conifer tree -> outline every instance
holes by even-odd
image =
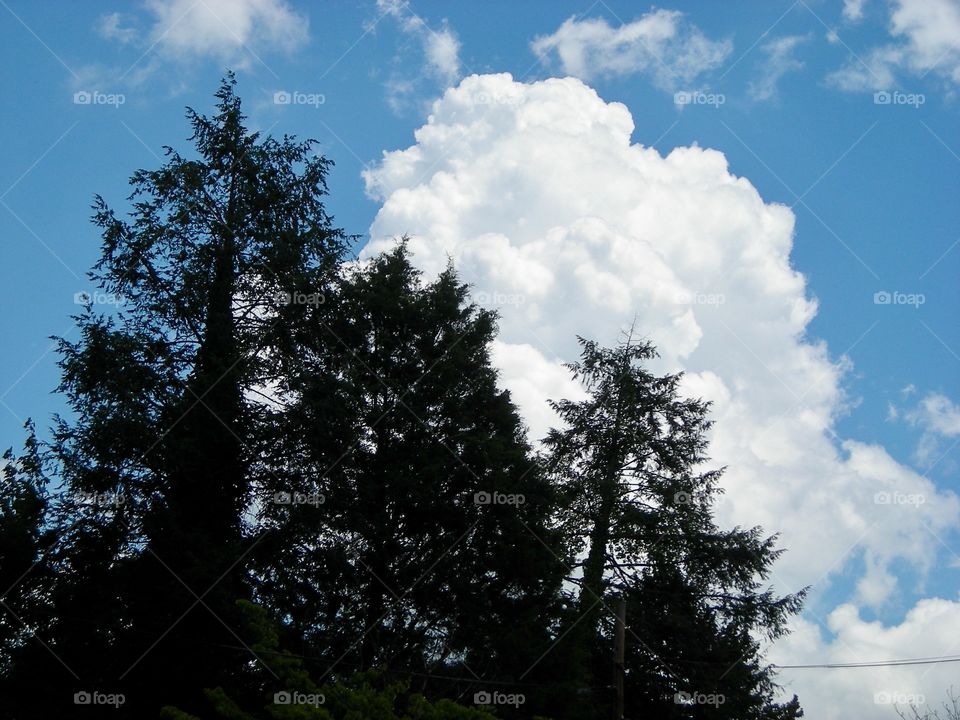
[[[519,416],[507,393],[498,389],[489,353],[495,330],[495,315],[469,304],[468,291],[450,266],[433,283],[423,283],[403,241],[395,249],[347,272],[336,294],[337,318],[318,330],[316,346],[328,354],[325,365],[340,369],[335,378],[316,373],[306,377],[297,412],[303,426],[290,436],[308,451],[299,452],[298,481],[274,488],[282,503],[264,502],[268,522],[279,528],[270,545],[264,545],[264,589],[271,605],[297,606],[289,615],[297,630],[323,658],[315,673],[379,669],[407,679],[430,696],[477,691],[473,679],[516,681],[549,646],[551,613],[555,613],[562,567],[554,554],[561,548],[548,526],[555,499],[528,446]],[[328,440],[339,427],[343,430],[337,443]],[[311,497],[324,499],[319,508],[306,501]],[[305,502],[288,502],[297,491]]]
[[[252,656],[237,631],[236,600],[251,596],[248,577],[250,548],[259,538],[247,520],[251,493],[263,480],[264,427],[277,422],[276,404],[263,399],[284,373],[299,362],[298,344],[325,308],[321,302],[300,302],[322,296],[348,239],[332,223],[323,206],[329,161],[312,153],[309,142],[261,137],[246,129],[232,74],[217,91],[217,112],[209,118],[188,109],[195,152],[187,157],[168,147],[164,164],[158,170],[139,170],[131,177],[130,216],[121,218],[98,196],[93,221],[103,230],[103,252],[91,277],[120,303],[118,313],[105,316],[88,304],[78,317],[80,340],[60,342],[63,391],[76,418],[58,420],[48,455],[51,482],[59,487],[51,517],[60,539],[50,561],[56,575],[47,592],[54,611],[45,638],[51,652],[42,668],[20,663],[11,678],[35,678],[52,705],[74,713],[73,692],[123,692],[127,701],[120,713],[143,718],[169,703],[193,712],[206,706],[202,688],[241,683]]]
[[[570,622],[570,650],[581,687],[591,691],[577,712],[580,717],[602,717],[611,713],[611,610],[617,598],[627,599],[628,652],[625,679],[628,716],[696,717],[709,710],[711,717],[750,718],[797,717],[795,701],[786,710],[772,703],[772,672],[759,655],[755,634],[772,638],[783,635],[787,618],[800,609],[804,592],[780,597],[761,586],[781,550],[775,548],[775,537],[763,537],[759,528],[720,530],[711,516],[722,470],[705,469],[709,403],[680,396],[680,374],[654,375],[644,365],[657,355],[653,346],[631,334],[612,349],[581,338],[581,359],[567,366],[589,394],[583,401],[562,400],[553,405],[566,427],[548,434],[546,461],[551,475],[561,487],[565,499],[560,519],[578,568],[571,580],[579,585],[578,606]],[[726,694],[731,703],[692,704],[687,700]]]

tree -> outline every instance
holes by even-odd
[[[916,704],[910,703],[905,708],[895,707],[897,714],[902,720],[960,720],[960,697],[952,687],[947,691],[947,700],[943,701],[942,708],[922,709]]]
[[[334,298],[339,315],[317,331],[318,364],[338,369],[332,374],[312,373],[299,379],[298,429],[290,434],[290,457],[297,457],[295,476],[274,473],[285,482],[272,487],[264,503],[265,522],[278,530],[262,548],[263,598],[267,605],[288,608],[292,636],[307,638],[317,661],[316,675],[374,669],[408,680],[430,697],[468,693],[484,688],[473,679],[517,681],[550,645],[550,625],[563,568],[554,555],[560,545],[548,525],[555,498],[530,451],[519,416],[507,393],[498,389],[488,350],[496,329],[495,316],[468,303],[468,291],[450,267],[431,283],[423,284],[403,241],[395,249],[346,272]],[[291,493],[323,500],[319,507],[293,502]]]
[[[23,457],[15,457],[12,450],[7,450],[2,457],[2,487],[0,491],[0,672],[9,672],[12,661],[30,645],[32,636],[47,618],[48,609],[42,590],[49,578],[44,558],[53,538],[45,524],[49,496],[40,469],[38,444],[32,424],[27,423],[28,437]]]
[[[260,137],[246,129],[232,74],[217,91],[217,112],[211,119],[188,109],[196,156],[188,158],[168,147],[163,167],[133,174],[130,218],[122,219],[98,196],[93,220],[103,231],[103,253],[91,276],[101,289],[122,301],[115,316],[100,315],[88,304],[78,318],[81,339],[74,343],[60,340],[62,384],[75,420],[59,419],[46,457],[59,487],[52,520],[60,537],[50,564],[58,576],[47,591],[55,613],[47,634],[52,657],[42,668],[20,663],[10,679],[36,678],[31,685],[49,684],[51,705],[73,713],[72,692],[96,690],[125,693],[124,714],[147,716],[169,701],[190,712],[207,706],[201,689],[241,681],[250,656],[238,634],[234,601],[251,595],[247,577],[250,548],[257,540],[246,518],[252,489],[263,482],[263,428],[278,421],[276,406],[263,398],[283,373],[299,363],[298,343],[325,310],[322,304],[300,300],[321,297],[341,257],[347,237],[333,225],[323,206],[329,161],[312,155],[310,142]]]
[[[590,703],[579,710],[583,718],[608,714],[611,665],[609,609],[615,597],[626,597],[629,625],[626,688],[628,715],[652,712],[658,717],[693,717],[704,709],[688,702],[690,696],[729,694],[730,704],[715,703],[712,716],[737,718],[796,717],[800,707],[794,701],[787,710],[771,703],[772,669],[761,666],[755,634],[777,637],[785,632],[785,620],[800,609],[803,593],[781,597],[759,587],[781,550],[774,549],[775,537],[763,538],[759,529],[720,531],[710,516],[722,470],[704,470],[708,403],[679,396],[680,375],[654,376],[643,365],[657,355],[651,343],[636,340],[631,333],[621,344],[608,349],[581,338],[582,358],[568,367],[589,393],[585,400],[553,403],[566,428],[551,431],[546,440],[546,463],[566,497],[560,520],[579,571],[569,580],[579,586],[577,614],[570,620],[570,647],[582,687],[594,690]]]

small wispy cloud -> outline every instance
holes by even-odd
[[[395,74],[386,83],[388,104],[394,112],[400,113],[417,94],[421,86],[420,79],[429,78],[446,88],[454,85],[461,76],[460,43],[459,38],[446,20],[442,21],[438,27],[432,27],[421,17],[414,12],[408,3],[403,0],[377,0],[377,7],[382,17],[389,17],[395,21],[402,33],[416,41],[422,53],[420,77],[405,77]]]
[[[782,37],[765,44],[762,48],[764,57],[762,74],[748,85],[748,92],[751,98],[758,101],[769,100],[777,95],[778,84],[781,78],[790,72],[797,71],[803,68],[803,63],[795,58],[794,53],[797,47],[809,38],[800,35]]]
[[[533,52],[545,62],[556,57],[564,73],[586,80],[605,75],[649,74],[658,86],[670,90],[691,82],[704,73],[719,66],[732,52],[733,46],[731,40],[712,40],[706,36],[679,11],[656,9],[631,22],[614,27],[601,17],[581,20],[569,18],[552,34],[535,38],[530,45]]]
[[[856,22],[862,19],[864,12],[864,7],[866,3],[866,0],[844,0],[842,13],[844,18],[848,21],[852,22]]]

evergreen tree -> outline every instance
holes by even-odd
[[[580,717],[601,717],[610,713],[612,659],[610,609],[618,597],[626,598],[628,615],[626,692],[628,716],[652,713],[657,717],[697,717],[699,713],[739,719],[797,717],[798,705],[782,708],[772,703],[772,669],[762,666],[755,635],[782,636],[787,618],[799,610],[804,593],[779,597],[760,587],[781,551],[774,548],[775,538],[763,538],[759,529],[721,531],[714,523],[711,510],[722,470],[705,470],[709,404],[679,395],[680,375],[655,376],[643,364],[656,356],[653,346],[630,335],[612,349],[581,339],[581,360],[568,366],[589,394],[583,401],[560,401],[553,405],[567,428],[551,431],[546,440],[548,469],[566,496],[560,519],[579,570],[571,580],[579,585],[577,613],[570,619],[570,648],[581,687],[592,691],[577,712]],[[689,697],[726,695],[730,703],[690,705]]]
[[[37,650],[31,644],[33,636],[50,616],[43,589],[49,580],[49,567],[45,561],[47,551],[53,539],[46,525],[48,494],[40,468],[41,461],[33,425],[27,423],[28,438],[23,456],[18,458],[8,449],[0,461],[1,482],[0,491],[0,676],[9,672],[14,659],[20,657],[26,648]]]
[[[563,568],[554,555],[561,547],[547,525],[555,500],[531,453],[518,414],[507,393],[498,389],[488,350],[495,333],[495,316],[468,303],[468,290],[449,266],[433,283],[423,284],[404,243],[345,274],[336,296],[338,317],[319,330],[315,347],[323,349],[323,364],[340,372],[304,376],[297,412],[303,428],[290,434],[298,462],[296,482],[274,487],[281,503],[264,502],[266,521],[279,529],[263,548],[264,602],[289,609],[294,637],[305,637],[322,660],[315,665],[316,675],[374,669],[405,679],[430,696],[470,694],[497,680],[517,681],[547,648]],[[306,502],[290,502],[297,491]],[[319,508],[306,501],[324,498]],[[340,429],[337,443],[328,438]]]
[[[48,630],[51,656],[40,668],[21,662],[9,678],[16,683],[28,678],[66,716],[77,712],[73,692],[122,692],[127,700],[120,714],[147,717],[169,702],[189,712],[207,707],[202,688],[242,683],[251,657],[238,633],[235,600],[251,595],[247,576],[251,546],[259,540],[246,521],[251,492],[263,482],[263,428],[277,421],[276,405],[261,398],[299,358],[298,344],[325,310],[319,301],[342,253],[346,237],[333,227],[323,205],[329,161],[312,155],[309,142],[261,137],[246,130],[232,75],[217,91],[217,112],[211,119],[188,109],[196,155],[188,158],[168,147],[163,167],[133,174],[130,218],[121,220],[98,196],[93,220],[103,229],[103,254],[91,277],[123,302],[115,316],[97,315],[89,304],[78,318],[81,340],[60,342],[63,391],[77,419],[59,420],[48,455],[52,476],[61,487],[52,518],[60,538],[50,566],[58,573],[48,592],[55,613]],[[80,678],[72,678],[53,656]],[[18,716],[33,716],[26,706]]]

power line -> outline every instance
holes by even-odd
[[[859,668],[890,667],[937,664],[960,662],[960,656],[934,656],[919,658],[886,660],[882,661],[841,663],[805,664],[785,665],[772,664],[773,668],[780,669],[826,669]]]

